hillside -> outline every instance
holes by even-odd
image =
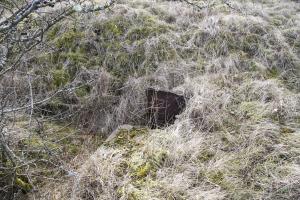
[[[228,199],[300,199],[300,3],[292,0],[279,0],[193,1],[193,5],[186,1],[148,0],[119,0],[110,10],[65,19],[51,28],[46,34],[47,45],[41,45],[32,50],[28,59],[31,72],[36,75],[32,83],[34,93],[41,98],[68,85],[73,90],[65,90],[48,102],[38,105],[35,111],[38,119],[44,119],[46,136],[41,138],[37,129],[39,122],[32,121],[34,128],[23,125],[28,121],[27,113],[19,114],[13,129],[17,132],[24,132],[15,148],[27,147],[42,148],[45,144],[55,152],[59,152],[57,158],[47,154],[25,154],[31,158],[52,159],[53,166],[38,164],[29,170],[39,181],[26,180],[31,187],[22,198],[27,199],[76,199],[81,200],[104,199],[126,199],[130,200],[171,199],[207,200]],[[149,87],[185,96],[186,107],[173,124],[163,128],[151,129],[145,125],[145,91]],[[16,93],[22,97],[27,90],[20,77]],[[107,139],[114,130],[115,136]],[[40,180],[38,176],[49,177]],[[29,138],[27,132],[33,132]]]

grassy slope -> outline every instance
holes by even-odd
[[[219,2],[214,8],[197,11],[184,3],[169,1],[125,1],[119,4],[110,12],[98,16],[82,27],[85,32],[67,31],[63,29],[54,31],[49,36],[55,39],[57,47],[62,47],[65,41],[70,41],[66,51],[55,57],[52,64],[58,64],[66,59],[73,62],[73,66],[82,66],[93,69],[99,63],[113,76],[117,83],[123,83],[128,94],[123,94],[121,102],[116,108],[117,117],[115,121],[120,124],[126,121],[124,113],[137,113],[138,104],[143,94],[143,89],[150,86],[184,93],[189,99],[186,110],[179,117],[175,124],[163,130],[134,129],[130,131],[120,131],[118,136],[112,141],[101,146],[77,171],[76,175],[57,185],[48,186],[35,196],[42,199],[224,199],[297,199],[300,194],[300,142],[300,97],[299,93],[300,15],[300,5],[291,1],[268,0],[262,1],[245,1],[233,1],[234,10]],[[90,43],[85,40],[95,40],[95,51],[83,47]],[[101,30],[98,36],[93,33],[94,28]],[[56,86],[63,84],[64,80],[57,79]],[[74,41],[78,42],[80,48],[74,46]],[[71,77],[70,70],[66,76]]]

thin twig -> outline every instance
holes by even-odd
[[[34,102],[33,95],[31,80],[31,76],[29,73],[27,76],[29,87],[30,103],[30,114],[29,118],[30,116],[29,122],[29,126],[31,126],[32,117],[33,113]]]

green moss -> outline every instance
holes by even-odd
[[[23,149],[27,149],[26,150],[23,156],[25,156],[31,159],[50,159],[52,153],[60,151],[59,150],[59,145],[48,141],[43,139],[43,138],[34,135],[29,138],[23,139],[23,140],[19,142],[19,146]]]
[[[88,151],[94,152],[99,146],[103,142],[102,138],[96,135],[89,142],[89,146],[87,146],[82,142],[86,139],[86,135],[76,134],[78,132],[76,128],[62,123],[56,123],[48,121],[41,123],[41,128],[39,125],[35,130],[30,128],[30,137],[24,138],[18,142],[18,151],[15,152],[16,155],[25,160],[35,161],[33,167],[29,169],[27,165],[16,167],[16,179],[11,172],[5,172],[6,177],[10,178],[9,183],[12,184],[12,180],[14,181],[14,185],[26,192],[30,192],[33,186],[37,187],[41,187],[51,179],[59,179],[66,172],[60,168],[62,160],[67,163],[73,159],[77,155],[78,155],[83,147]],[[22,174],[34,174],[30,178],[30,183],[26,176]],[[25,121],[18,121],[16,125],[21,126]],[[5,164],[6,167],[14,167],[8,165],[9,163]],[[26,123],[28,126],[28,121],[25,117]],[[0,179],[1,177],[1,171],[0,173]]]
[[[73,78],[81,66],[86,66],[89,61],[89,54],[88,56],[89,51],[85,48],[82,40],[84,36],[84,33],[74,29],[67,31],[60,35],[55,39],[55,44],[58,50],[48,54],[39,57],[39,62],[44,65],[48,65],[48,68],[52,69],[54,68],[58,69],[62,69],[62,63],[69,63],[67,70],[55,71],[54,70],[54,74],[59,78],[56,78],[54,85],[58,87],[65,84],[68,80]],[[70,76],[65,76],[68,74]]]
[[[50,60],[52,65],[51,68],[56,67],[62,69],[61,63],[70,63],[65,73],[62,71],[54,71],[54,87],[60,87],[64,85],[69,81],[73,79],[82,66],[89,69],[102,65],[106,66],[108,72],[112,74],[115,78],[115,87],[121,87],[129,76],[141,76],[157,67],[153,64],[157,60],[162,61],[175,59],[176,54],[176,50],[171,47],[167,39],[163,39],[155,46],[150,51],[150,56],[145,56],[145,39],[152,36],[157,36],[170,30],[171,26],[158,23],[158,19],[140,12],[136,18],[128,18],[120,16],[110,18],[93,24],[94,34],[95,39],[101,48],[94,51],[94,46],[88,43],[83,40],[84,32],[74,29],[69,30],[60,35],[56,36],[55,43],[59,50],[45,56],[42,60],[49,64]],[[84,96],[85,92],[81,90],[77,92],[79,96]],[[57,35],[54,29],[50,36]],[[129,44],[133,48],[127,48]],[[99,49],[101,52],[99,55]],[[67,72],[69,76],[66,76]]]
[[[208,173],[208,179],[213,183],[219,185],[222,189],[229,190],[233,189],[233,185],[226,180],[224,172],[223,172],[219,170],[215,170],[217,171],[212,171]]]
[[[134,128],[129,132],[130,138],[133,138],[137,136],[143,135],[147,133],[148,133],[148,129],[146,128]]]
[[[152,64],[156,59],[152,57],[157,57],[160,61],[173,59],[175,57],[176,51],[170,47],[169,43],[165,40],[159,43],[154,48],[149,50],[151,55],[146,58],[145,51],[145,39],[149,37],[163,33],[167,31],[169,27],[157,23],[157,19],[153,18],[153,17],[142,14],[133,19],[114,18],[110,19],[103,23],[94,25],[94,28],[100,31],[96,33],[99,35],[99,42],[103,48],[103,55],[99,60],[97,64],[102,64],[106,66],[108,71],[113,75],[120,86],[126,81],[129,76],[140,76],[146,73],[147,71],[152,70],[153,65]],[[128,50],[128,45],[133,45],[134,41],[134,46]],[[135,23],[134,27],[131,26]]]
[[[67,74],[66,70],[62,69],[57,69],[52,71],[53,83],[56,88],[58,88],[67,84],[68,83],[70,78],[68,72]]]
[[[40,139],[35,137],[33,138],[31,138],[23,140],[22,143],[24,145],[29,146],[33,148],[38,148],[42,146],[42,143]]]
[[[28,192],[33,189],[33,187],[30,183],[26,182],[20,178],[16,178],[15,182],[15,186],[16,185],[19,187],[23,190],[27,192]]]
[[[29,138],[23,139],[20,143],[20,145],[22,145],[32,150],[38,150],[36,151],[42,150],[46,147],[50,150],[55,150],[59,149],[59,145],[52,142],[50,142],[38,136],[34,136],[36,135],[33,136]]]
[[[124,129],[120,129],[115,138],[110,143],[106,144],[110,146],[114,146],[118,147],[122,146],[127,148],[131,151],[134,147],[138,147],[140,142],[136,141],[136,137],[147,134],[148,133],[148,129],[144,128],[133,128],[130,130]]]
[[[46,37],[47,37],[48,40],[54,40],[57,36],[57,34],[61,28],[61,26],[62,25],[58,24],[56,25],[49,30]]]
[[[145,155],[139,154],[138,152],[134,152],[129,160],[129,164],[131,173],[135,180],[134,184],[139,184],[145,180],[143,178],[150,174],[154,178],[158,169],[159,170],[165,161],[167,157],[167,153],[164,151],[159,151],[155,153],[147,156]]]
[[[119,27],[119,26],[111,22],[107,23],[106,22],[106,27],[109,32],[114,35],[118,36],[122,34],[122,31]]]
[[[133,128],[129,131],[125,129],[120,129],[117,135],[110,143],[105,145],[113,146],[124,149],[126,149],[126,153],[122,156],[126,157],[126,163],[123,163],[121,166],[117,167],[117,172],[120,176],[125,174],[124,173],[128,171],[130,173],[134,180],[132,184],[136,185],[143,184],[145,177],[149,175],[154,177],[158,169],[162,166],[165,161],[167,157],[167,151],[159,150],[149,155],[148,153],[143,153],[139,151],[140,145],[143,145],[138,138],[145,137],[145,135],[149,131],[145,128]]]
[[[83,97],[88,95],[88,93],[89,95],[91,91],[91,87],[88,85],[84,85],[78,88],[76,88],[75,92],[78,97]]]
[[[223,183],[224,179],[224,175],[223,172],[219,171],[213,171],[215,172],[211,172],[208,177],[209,177],[210,180],[214,183],[219,185]]]
[[[69,49],[74,48],[76,47],[77,43],[84,35],[84,33],[75,31],[74,30],[70,30],[70,31],[64,33],[58,38],[57,39],[55,43],[56,43],[57,48]]]
[[[147,162],[146,163],[139,167],[138,168],[135,173],[136,177],[138,178],[142,178],[148,175],[148,172],[149,174],[152,168],[151,164]]]

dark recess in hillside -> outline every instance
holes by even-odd
[[[146,90],[147,102],[147,117],[148,125],[152,128],[163,127],[170,124],[174,123],[175,119],[176,119],[176,115],[180,114],[186,106],[185,99],[183,96],[175,94],[171,92],[162,91],[153,89],[154,88],[149,88]]]

